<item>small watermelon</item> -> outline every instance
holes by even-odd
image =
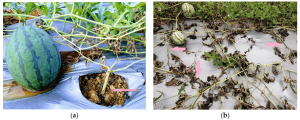
[[[192,5],[188,3],[184,3],[182,6],[183,14],[185,17],[191,17],[195,14],[195,10],[193,6]]]
[[[50,86],[54,83],[55,79],[59,72],[61,64],[60,54],[53,40],[49,34],[43,30],[35,26],[22,26],[15,30],[11,36],[7,44],[5,53],[7,66],[9,71],[16,82],[25,88],[30,90],[39,91],[44,90]]]
[[[176,31],[172,33],[174,34],[171,35],[171,38],[174,44],[179,45],[183,45],[184,43],[184,36],[180,31]]]

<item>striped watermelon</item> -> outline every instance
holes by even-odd
[[[185,17],[191,17],[195,14],[195,10],[193,6],[192,5],[188,3],[184,3],[182,6],[183,14]]]
[[[7,66],[9,71],[16,82],[25,88],[31,90],[38,91],[43,90],[47,88],[52,85],[54,81],[60,70],[61,62],[60,54],[52,38],[43,30],[35,26],[22,26],[15,30],[11,36],[7,44],[5,53]]]
[[[184,36],[180,31],[176,31],[172,33],[174,34],[171,35],[171,38],[174,44],[179,45],[183,45],[184,43]]]

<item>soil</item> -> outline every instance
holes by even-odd
[[[15,16],[3,16],[3,23],[5,23],[5,26],[8,26],[19,22],[19,18]],[[29,15],[35,16],[39,17],[38,16],[44,15],[37,9],[33,10]],[[3,13],[7,13],[6,12],[9,14],[14,14],[14,12],[12,11],[8,12],[4,10],[3,9]],[[32,19],[34,18],[28,17],[26,17],[26,20]]]
[[[19,18],[16,16],[3,16],[3,23],[4,25],[2,26],[6,27],[13,24],[19,23]],[[44,15],[37,9],[33,10],[29,15],[35,16],[39,17],[38,16]],[[14,13],[13,11],[8,12],[4,10],[3,9],[3,13],[11,14],[15,14]],[[33,19],[31,17],[27,17],[25,18],[26,20]],[[4,31],[3,34],[3,35],[7,35],[8,34]],[[5,27],[3,30],[6,30]]]
[[[112,73],[109,76],[107,86],[105,92],[102,92],[102,88],[105,80],[106,73],[96,73],[94,74],[90,74],[82,76],[80,76],[79,81],[80,85],[80,89],[83,96],[90,101],[99,105],[106,106],[112,106],[119,105],[123,106],[125,101],[127,92],[123,91],[123,92],[110,91],[113,89],[128,89],[128,86],[126,81],[125,78],[119,75]]]
[[[64,52],[60,52],[61,58],[61,62],[62,60],[61,65],[62,63],[61,68],[61,72],[59,73],[64,73],[68,72],[72,70],[71,65],[71,64],[76,63],[80,60],[80,56],[81,57],[79,53],[75,51],[66,51],[68,52],[62,51]],[[99,58],[101,58],[103,54],[102,50],[98,50],[93,48],[92,50],[82,50],[81,53],[85,56],[86,56],[92,60]],[[85,62],[86,60],[86,65],[87,65],[89,61],[86,58]]]

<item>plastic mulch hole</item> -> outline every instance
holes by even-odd
[[[106,75],[106,73],[96,73],[92,74],[88,74],[83,76],[81,76],[79,78],[80,89],[83,96],[90,101],[99,105],[106,106],[115,106],[119,105],[123,106],[124,104],[127,92],[124,91],[122,92],[111,91],[111,90],[116,89],[128,89],[128,86],[126,81],[125,78],[119,75],[112,73],[109,76],[105,92],[102,93],[102,90]]]

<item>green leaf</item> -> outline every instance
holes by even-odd
[[[141,36],[136,33],[132,33],[131,32],[130,37],[134,39],[139,39],[140,37]]]
[[[54,9],[54,3],[52,2],[47,2],[46,6],[49,10],[51,13]],[[57,5],[56,4],[56,6],[57,6]],[[49,12],[49,14],[50,14],[50,13]]]
[[[218,65],[223,66],[223,63],[221,62],[218,63],[220,64]]]
[[[117,9],[117,13],[121,14],[122,13],[124,12],[126,7],[124,3],[120,2],[115,2],[115,5],[113,7]]]
[[[101,4],[98,4],[97,9],[98,7],[98,12],[97,16],[103,23],[104,19],[108,16],[111,16],[111,12],[109,12],[109,8],[106,6],[103,10],[103,3],[99,3]]]
[[[280,24],[280,22],[277,22],[276,19],[273,18],[272,23],[275,24]]]
[[[87,11],[89,12],[93,12],[97,10],[99,8],[96,7],[94,8],[92,8]]]
[[[69,12],[67,8],[62,8],[61,11],[62,9],[62,14],[69,14]],[[64,16],[65,19],[70,19],[72,17],[68,16]]]
[[[133,11],[128,14],[128,19],[127,17],[128,22],[130,22],[134,19],[135,15],[135,13]]]
[[[71,13],[73,8],[73,4],[67,4],[65,1],[64,4],[68,12],[67,12],[63,9],[62,8],[62,12],[65,14],[66,13],[68,14]],[[68,16],[64,17],[68,19],[69,18],[74,19],[74,17],[70,16]],[[76,13],[76,11],[75,13],[76,9],[74,7],[73,14]]]
[[[212,57],[214,61],[218,60],[218,56],[214,56]]]
[[[16,10],[18,14],[22,14],[22,11],[18,10]]]
[[[89,30],[92,30],[94,28],[94,24],[90,23],[88,23],[89,28],[88,26]]]
[[[35,4],[37,9],[44,14],[47,18],[51,18],[50,12],[47,6],[43,5],[39,6]]]
[[[93,19],[94,20],[98,22],[102,22],[99,18],[98,20],[98,16],[97,18],[92,12],[88,12],[89,14]]]
[[[81,9],[82,9],[82,5],[85,3],[81,2],[75,2],[73,3],[77,6],[77,10],[78,8]]]
[[[103,14],[105,17],[106,18],[112,18],[111,14],[112,15],[113,14],[109,11],[105,11],[107,12],[103,12],[105,13]]]
[[[112,2],[108,2],[113,6],[114,6],[114,3]]]
[[[146,2],[140,2],[133,7],[136,9],[138,9],[143,6],[146,6]]]
[[[115,12],[111,14],[111,17],[115,19],[118,19],[119,17],[119,16],[118,12]]]
[[[88,8],[98,7],[95,5],[97,5],[102,2],[90,2]],[[92,12],[93,12],[93,11],[92,10]]]
[[[69,6],[65,1],[64,4],[66,8],[68,11],[69,14],[71,11]]]
[[[212,54],[213,57],[215,57],[215,51],[213,51]]]
[[[114,19],[114,20],[116,23],[119,18],[120,20],[119,19],[118,23],[123,22],[125,21],[123,20],[126,20],[124,16],[120,17],[120,15],[118,19]]]
[[[106,19],[105,22],[105,24],[112,25],[114,24],[114,21],[111,19]]]
[[[119,30],[117,29],[113,29],[115,30],[110,31],[110,35],[112,36],[117,34]]]
[[[241,55],[240,54],[241,59],[243,59],[245,58]]]
[[[209,58],[208,61],[211,61],[212,59],[213,58]]]
[[[134,7],[129,6],[131,5],[126,5],[126,9],[129,10],[133,8]]]
[[[184,84],[186,83],[183,82],[179,91],[178,95],[180,95],[183,88],[184,88]]]
[[[222,62],[227,62],[227,60],[228,59],[224,58],[223,57]]]
[[[209,57],[211,57],[211,56],[208,52],[204,52],[205,55]]]
[[[32,11],[36,9],[35,4],[33,2],[29,2],[25,4],[26,11],[26,15],[30,14]]]
[[[154,104],[158,99],[160,99],[163,94],[161,91],[157,91],[161,93],[161,95],[157,98],[154,100]]]
[[[162,5],[160,6],[161,10],[162,11],[163,11],[167,9],[164,5]]]

